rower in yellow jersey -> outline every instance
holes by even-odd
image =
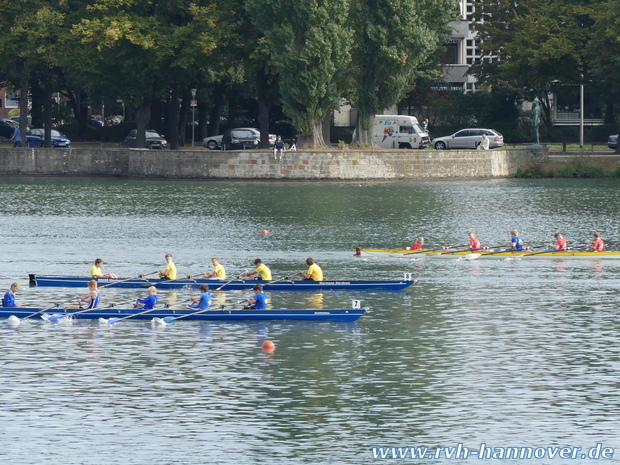
[[[254,276],[254,279],[259,279],[268,281],[272,281],[272,277],[270,269],[265,265],[263,264],[261,258],[254,259],[254,264],[256,267],[255,271],[250,271],[246,270],[241,276]]]
[[[165,257],[167,265],[165,270],[159,270],[159,275],[160,279],[175,280],[177,273],[176,267],[173,261],[172,254],[168,253]]]
[[[224,279],[226,278],[226,272],[223,266],[220,262],[219,258],[213,257],[211,261],[214,267],[213,272],[204,274],[204,279],[211,279],[215,278]]]
[[[319,281],[323,281],[323,274],[322,270],[319,265],[315,263],[314,259],[310,257],[306,258],[306,263],[309,267],[307,272],[302,271],[301,274],[305,280]]]

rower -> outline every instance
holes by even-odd
[[[301,274],[305,280],[314,281],[323,281],[323,274],[322,270],[319,265],[315,263],[314,259],[310,257],[306,258],[306,263],[309,267],[307,271],[308,272],[302,271]]]
[[[143,309],[147,310],[153,309],[157,303],[158,299],[157,292],[157,288],[154,286],[150,286],[147,290],[148,296],[143,299],[137,299],[138,305],[133,306],[136,309]],[[143,306],[139,306],[140,303]]]
[[[605,244],[603,240],[601,238],[601,234],[597,232],[593,233],[594,238],[594,242],[587,247],[585,251],[590,251],[603,252],[605,248]]]
[[[208,310],[210,306],[211,302],[211,295],[209,292],[209,285],[201,285],[199,289],[200,293],[198,294],[200,295],[192,296],[191,300],[197,301],[197,304],[189,306],[182,308],[185,310]]]
[[[480,240],[476,238],[476,236],[474,232],[469,232],[468,235],[470,239],[469,246],[469,250],[474,251],[481,250],[482,248]]]
[[[406,250],[422,250],[422,248],[424,244],[424,238],[422,237],[418,237],[415,242],[410,246],[412,247],[407,247]]]
[[[159,275],[160,279],[176,280],[177,271],[176,267],[173,261],[172,254],[168,253],[165,256],[165,258],[167,265],[165,270],[159,270]]]
[[[223,266],[220,262],[219,258],[213,257],[211,261],[214,267],[213,272],[204,274],[204,279],[211,279],[215,278],[224,279],[226,278],[226,272]]]
[[[97,258],[93,267],[91,268],[90,273],[91,277],[95,279],[104,278],[108,278],[117,279],[117,277],[114,273],[110,273],[104,274],[102,271],[102,267],[104,263],[104,262],[101,258]]]
[[[265,310],[266,308],[268,297],[263,291],[263,286],[260,284],[256,284],[253,288],[255,294],[253,298],[248,298],[247,300],[248,304],[243,308],[246,309]]]
[[[73,309],[77,308],[86,309],[96,309],[99,305],[101,295],[98,290],[98,286],[97,281],[93,279],[88,282],[89,293],[83,296],[76,295],[75,297],[77,300],[79,305],[76,307],[74,306],[68,307]]]
[[[10,307],[14,308],[18,307],[21,308],[25,306],[16,305],[15,299],[15,295],[20,289],[20,284],[16,282],[11,285],[9,290],[7,290],[3,297],[2,302],[2,307]]]
[[[259,279],[267,281],[271,281],[272,277],[270,269],[265,265],[263,264],[261,258],[254,259],[254,264],[257,268],[253,271],[247,271],[243,272],[241,276],[245,276],[254,277],[254,279]]]
[[[552,248],[553,250],[558,251],[563,251],[568,250],[568,246],[567,241],[560,232],[556,232],[553,237],[557,240],[555,244],[549,244],[548,246]]]
[[[506,245],[512,248],[512,250],[517,251],[523,251],[524,247],[523,241],[521,239],[518,235],[518,230],[514,229],[510,231],[511,237],[511,243]]]

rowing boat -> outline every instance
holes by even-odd
[[[373,257],[389,257],[422,258],[428,257],[437,258],[464,258],[495,259],[515,258],[536,259],[574,259],[599,260],[620,259],[620,251],[589,252],[583,251],[542,251],[538,252],[529,250],[525,251],[499,250],[465,251],[414,251],[402,249],[366,249],[360,248],[359,252],[361,256]]]
[[[145,278],[124,279],[120,278],[116,279],[103,278],[97,279],[99,286],[126,288],[144,288],[148,286],[154,286],[161,289],[198,288],[202,285],[208,285],[211,289],[234,290],[245,290],[250,289],[257,284],[262,284],[265,291],[286,290],[314,291],[331,290],[352,290],[365,289],[402,290],[415,283],[411,278],[398,281],[309,281],[305,280],[287,281],[282,280],[275,282],[261,280],[241,279],[228,280],[222,279],[181,279],[173,280],[151,279]],[[34,274],[29,274],[30,286],[57,287],[85,287],[92,278],[76,277],[44,276],[38,276]]]
[[[50,309],[28,308],[10,308],[0,307],[0,317],[11,317],[24,318],[40,312],[39,316],[52,321],[57,320],[62,317],[81,319],[118,318],[131,318],[149,320],[155,317],[163,319],[167,317],[179,318],[184,315],[195,314],[182,319],[192,320],[228,321],[267,320],[297,320],[351,322],[357,320],[365,313],[367,309],[331,309],[327,310],[305,309],[277,309],[269,310],[215,309],[198,313],[194,310],[178,310],[168,309],[154,310],[144,314],[145,310],[129,309],[103,308],[85,312],[80,309],[70,309],[54,308]],[[76,315],[72,315],[77,312],[83,312]]]

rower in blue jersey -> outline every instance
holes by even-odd
[[[148,296],[143,299],[137,299],[137,302],[143,306],[136,305],[134,308],[139,309],[146,309],[144,310],[154,309],[154,308],[158,301],[157,290],[155,286],[150,286],[147,290]]]
[[[244,306],[244,309],[249,309],[262,310],[266,309],[268,297],[263,291],[263,286],[260,284],[256,284],[253,288],[255,294],[253,298],[247,298],[248,305]]]
[[[511,236],[511,243],[508,245],[515,251],[521,251],[524,249],[524,245],[522,240],[521,239],[518,235],[518,230],[514,229],[510,231]]]
[[[199,289],[200,291],[199,295],[192,296],[192,300],[197,301],[197,304],[185,307],[185,309],[198,310],[208,310],[210,306],[211,300],[211,295],[209,292],[209,285],[201,285]]]
[[[15,299],[15,295],[20,289],[20,283],[13,283],[3,296],[2,303],[2,307],[24,307],[17,305]]]

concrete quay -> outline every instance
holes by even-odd
[[[549,153],[544,149],[525,148],[482,150],[423,150],[363,151],[347,150],[286,152],[281,161],[274,160],[272,151],[259,150],[247,151],[168,150],[84,148],[0,148],[0,175],[63,176],[93,176],[162,179],[210,180],[215,179],[266,180],[376,180],[496,178],[512,177],[518,168],[535,160],[546,161]]]

